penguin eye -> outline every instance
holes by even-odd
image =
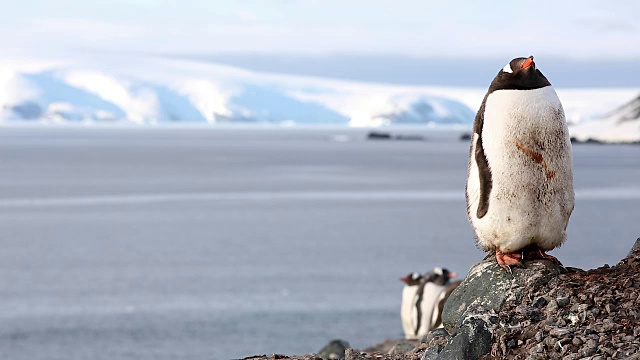
[[[513,71],[511,67],[511,65],[512,64],[508,63],[503,67],[502,71],[506,73],[513,73]]]

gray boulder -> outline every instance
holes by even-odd
[[[476,359],[490,352],[493,341],[493,333],[498,325],[497,313],[507,300],[522,298],[523,291],[527,288],[538,286],[543,283],[566,271],[562,266],[546,260],[528,260],[524,262],[525,268],[513,268],[510,273],[499,267],[492,256],[488,256],[485,260],[474,266],[460,285],[451,295],[445,305],[442,317],[444,327],[450,336],[445,346],[440,349],[428,348],[423,359]]]
[[[345,355],[346,349],[350,347],[349,343],[343,340],[338,339],[331,341],[320,350],[318,354],[319,357],[325,360],[331,360],[344,359]]]

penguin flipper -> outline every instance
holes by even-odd
[[[474,131],[477,135],[474,139],[476,141],[474,158],[477,166],[479,178],[479,201],[476,216],[479,219],[483,218],[487,213],[489,208],[489,198],[492,188],[492,176],[488,161],[485,154],[482,139],[483,139],[482,132],[483,130],[486,96],[476,116],[474,124]]]

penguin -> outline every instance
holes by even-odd
[[[460,282],[450,283],[450,280],[456,276],[456,274],[445,269],[437,267],[430,272],[423,275],[413,273],[402,279],[407,284],[403,290],[403,295],[401,311],[401,318],[406,339],[420,339],[431,330],[442,326],[441,316],[444,305],[448,296]]]
[[[414,324],[417,323],[415,304],[417,297],[417,292],[421,285],[423,279],[422,275],[416,272],[413,272],[400,279],[405,283],[402,293],[401,308],[401,320],[406,339],[415,339],[416,329],[414,329]]]
[[[462,281],[451,283],[451,279],[455,278],[457,274],[445,268],[435,267],[430,273],[424,274],[422,283],[423,289],[418,291],[418,297],[416,300],[416,310],[420,315],[420,320],[416,327],[416,335],[420,338],[435,328],[442,327],[442,321],[441,317],[444,305],[450,294]]]
[[[475,118],[471,142],[466,191],[467,214],[475,234],[477,245],[486,252],[494,253],[498,264],[509,272],[511,266],[523,266],[523,258],[542,258],[560,263],[556,258],[545,253],[559,246],[565,241],[568,222],[574,207],[574,197],[572,167],[572,151],[568,129],[562,104],[548,79],[536,67],[534,56],[514,58],[500,70],[491,83]]]

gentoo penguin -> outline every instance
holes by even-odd
[[[401,310],[401,317],[406,339],[420,339],[433,329],[441,326],[441,313],[448,296],[460,282],[452,284],[449,281],[457,275],[442,268],[435,268],[432,272],[422,275],[415,273],[411,274],[403,279],[407,284],[403,290],[403,296]]]
[[[561,245],[566,238],[566,228],[574,206],[571,145],[563,107],[550,82],[536,67],[533,56],[526,58],[515,58],[502,68],[493,80],[476,116],[472,136],[466,193],[468,217],[475,233],[478,246],[488,252],[494,252],[499,265],[508,271],[510,265],[521,266],[523,257],[540,257],[559,262],[554,257],[544,253]]]
[[[421,283],[423,278],[421,274],[414,272],[400,279],[405,283],[402,293],[401,312],[401,320],[406,339],[414,339],[416,331],[413,324],[417,323],[417,319],[414,318],[416,313],[415,309],[418,289],[421,287]]]

